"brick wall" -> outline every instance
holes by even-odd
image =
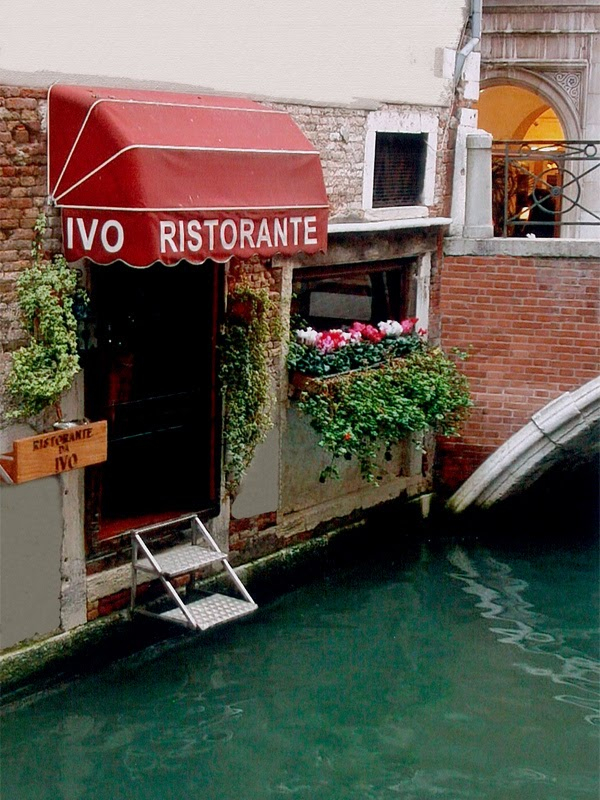
[[[1,386],[9,364],[10,353],[25,343],[16,300],[16,280],[20,272],[30,264],[34,224],[46,201],[46,90],[0,86],[0,384]],[[53,254],[60,249],[60,227],[58,215],[51,215],[46,234],[45,249]]]
[[[461,439],[441,442],[438,449],[438,475],[445,489],[454,489],[497,448],[529,421],[531,415],[564,392],[575,389],[597,376],[600,366],[600,264],[597,259],[553,258],[502,256],[446,256],[439,278],[435,302],[440,314],[442,343],[445,349],[456,347],[471,351],[464,368],[470,379],[475,404]]]
[[[264,289],[268,292],[273,308],[271,315],[274,319],[280,316],[281,298],[282,272],[281,267],[275,268],[265,264],[258,256],[246,261],[231,260],[226,267],[227,283],[227,294],[230,295],[234,287],[241,283],[249,285],[258,290]],[[281,352],[281,343],[278,339],[271,342],[268,347],[269,366],[274,379],[277,374],[277,369]]]
[[[44,93],[0,87],[0,344],[3,367],[6,362],[6,354],[22,344],[23,332],[19,324],[16,305],[15,282],[17,274],[29,264],[32,238],[32,228],[45,194],[45,149],[42,145],[40,103]]]
[[[357,109],[314,107],[289,104],[285,105],[277,104],[278,108],[287,111],[310,141],[319,151],[330,204],[330,213],[334,215],[340,212],[359,212],[362,208],[362,192],[364,155],[367,115],[368,111]]]
[[[364,166],[368,111],[363,109],[320,107],[286,104],[273,104],[288,113],[319,152],[332,215],[362,216],[362,201]],[[437,157],[434,202],[431,210],[433,215],[448,215],[450,207],[451,176],[454,160],[454,149],[457,121],[453,115],[456,110],[453,106],[452,113],[442,107],[428,110],[439,113],[439,125],[437,142],[433,143],[436,149]],[[416,106],[382,105],[379,110],[413,111],[417,115],[421,109]],[[461,101],[463,106],[468,104]]]
[[[0,86],[0,379],[8,365],[7,355],[23,344],[23,332],[19,322],[15,291],[16,276],[29,264],[34,221],[46,204],[46,90],[6,86]],[[314,107],[295,104],[273,104],[289,113],[320,152],[331,213],[361,217],[365,140],[369,110],[338,107]],[[438,154],[434,214],[447,213],[450,182],[444,178],[452,163],[454,137],[453,122],[447,110],[440,108],[440,127],[437,145]],[[61,250],[59,213],[53,211],[50,215],[45,247],[51,255]]]

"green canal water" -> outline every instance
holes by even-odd
[[[311,580],[267,604],[246,621],[202,637],[185,636],[163,641],[100,672],[5,707],[2,718],[1,800],[170,800],[178,797],[211,800],[267,800],[271,798],[308,798],[318,800],[408,800],[476,798],[480,800],[574,800],[598,797],[600,710],[598,630],[598,535],[576,531],[520,530],[510,526],[503,537],[409,543],[372,561],[351,564]],[[376,530],[363,540],[377,543]]]

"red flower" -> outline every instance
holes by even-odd
[[[363,337],[374,343],[380,342],[384,337],[384,333],[383,333],[371,325],[367,325],[362,333]]]

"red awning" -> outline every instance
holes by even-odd
[[[171,265],[183,259],[197,264],[209,258],[223,262],[234,256],[314,253],[326,249],[328,204],[319,155],[287,113],[244,99],[57,85],[49,92],[49,130],[48,179],[50,200],[62,208],[64,255],[71,261],[84,257],[98,263],[125,262],[133,266],[146,266],[156,261]]]

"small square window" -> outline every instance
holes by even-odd
[[[426,159],[427,134],[414,134],[390,132],[376,132],[373,185],[373,208],[395,207],[419,205],[422,201]]]

